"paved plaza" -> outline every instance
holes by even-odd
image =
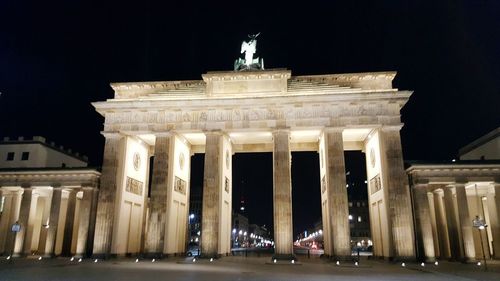
[[[136,263],[134,258],[108,260],[95,262],[89,259],[80,262],[62,258],[37,260],[37,258],[19,259],[12,262],[2,259],[0,263],[0,280],[94,280],[119,281],[136,280],[148,281],[159,280],[282,280],[411,280],[424,280],[428,281],[439,280],[500,280],[500,263],[491,263],[488,268],[488,272],[484,272],[483,268],[473,264],[466,264],[447,262],[441,262],[437,267],[433,264],[426,264],[424,268],[415,263],[407,263],[405,268],[400,264],[362,259],[357,267],[351,263],[342,263],[338,266],[333,262],[327,262],[318,258],[301,258],[299,264],[270,264],[270,257],[228,257],[212,262],[205,260],[198,260],[193,263],[192,259],[172,258],[154,262],[150,260],[141,260]]]

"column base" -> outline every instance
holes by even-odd
[[[274,254],[271,259],[273,260],[282,261],[293,261],[291,260],[297,261],[297,259],[295,255],[293,254]]]
[[[104,260],[108,259],[117,258],[118,255],[116,254],[93,254],[92,257],[94,259],[104,259]]]
[[[199,259],[218,259],[222,257],[222,255],[220,254],[203,254],[196,256],[195,254],[195,258],[196,257]]]

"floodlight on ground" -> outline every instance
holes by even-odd
[[[73,257],[71,257],[70,261],[74,261],[75,258]]]
[[[295,262],[295,260],[292,259],[291,262],[293,265]]]
[[[356,260],[355,265],[356,266],[360,265],[359,264]]]
[[[278,261],[275,259],[274,258],[273,263],[276,263]]]
[[[38,259],[38,260],[42,260],[42,259],[41,255]]]
[[[406,265],[404,262],[400,265],[403,267],[407,266]]]
[[[477,266],[481,266],[481,262],[477,262]]]
[[[423,263],[422,261],[421,266],[424,267],[425,265],[424,261]]]
[[[78,262],[80,262],[78,263],[82,262],[82,258],[79,258]]]
[[[196,262],[196,258],[193,258],[192,262],[194,262],[192,263]]]
[[[340,265],[340,261],[337,260],[336,263],[336,265]]]
[[[154,263],[156,261],[153,257],[152,262]]]
[[[137,264],[139,261],[139,259],[137,257],[135,261]]]
[[[11,258],[10,254],[9,256],[6,257],[7,260],[10,260]]]
[[[434,264],[437,266],[438,266],[439,262],[437,261],[436,260]]]
[[[210,258],[210,262],[213,262],[213,258]]]
[[[95,258],[94,263],[97,263],[98,261],[98,259],[96,259]]]

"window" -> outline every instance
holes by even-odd
[[[360,208],[360,202],[359,201],[356,203],[358,208],[359,206]]]
[[[352,204],[354,203],[350,202],[348,203],[349,207],[352,207],[354,205]]]
[[[358,216],[358,220],[357,218],[358,222],[362,222],[362,217],[360,216]]]
[[[353,216],[351,215],[349,215],[348,218],[351,222],[353,218]]]
[[[15,153],[13,152],[8,152],[7,155],[7,159],[5,160],[9,161],[13,161],[14,159],[14,157]]]
[[[22,155],[21,160],[23,160],[24,161],[29,159],[29,152],[23,152]]]

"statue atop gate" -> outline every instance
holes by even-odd
[[[260,34],[260,33],[253,35],[247,35],[251,39],[247,42],[243,40],[241,48],[241,53],[245,53],[245,59],[239,58],[234,62],[234,70],[240,71],[247,70],[264,70],[264,61],[258,57],[254,59],[253,56],[256,51],[257,40],[256,39]]]

